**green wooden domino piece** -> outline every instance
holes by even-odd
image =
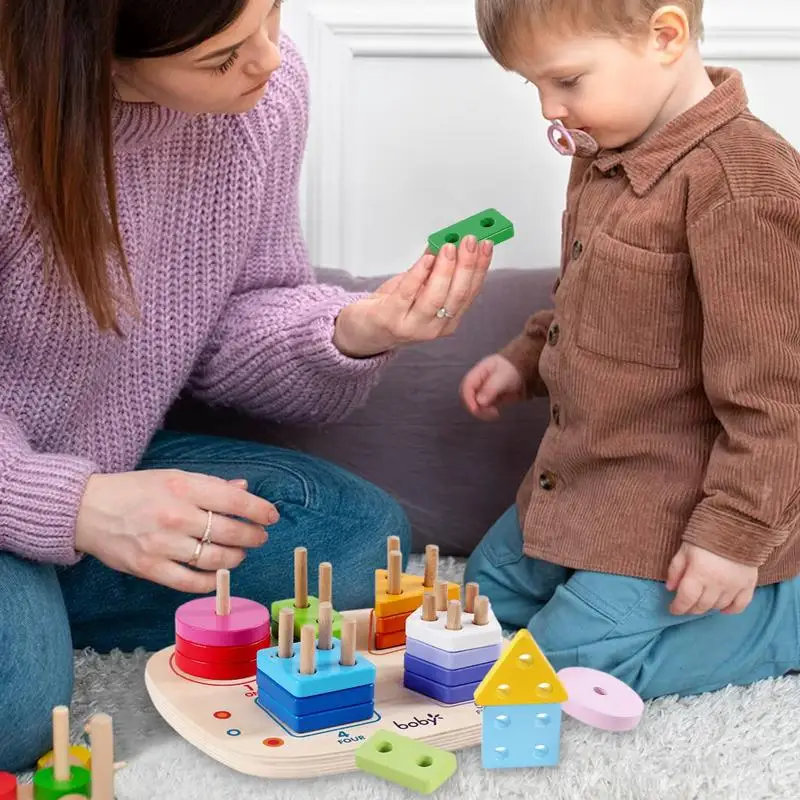
[[[299,640],[302,626],[306,624],[313,624],[318,634],[318,609],[319,603],[318,598],[308,595],[308,607],[301,609],[295,608],[293,598],[273,602],[271,606],[272,635],[277,637],[280,612],[282,608],[291,608],[294,612],[294,640]],[[342,618],[340,613],[334,610],[332,616],[332,636],[341,639],[341,632]]]
[[[91,797],[91,772],[83,767],[72,765],[70,769],[70,778],[65,781],[56,781],[54,773],[54,768],[50,767],[36,771],[33,778],[34,800],[57,800],[62,797],[75,794],[86,797]]]
[[[514,237],[514,227],[512,222],[494,208],[490,208],[456,223],[430,235],[428,239],[429,248],[435,255],[445,243],[452,243],[457,247],[462,238],[470,234],[474,235],[480,240],[491,239],[495,245]]]
[[[356,766],[361,770],[422,794],[429,794],[437,789],[454,774],[457,764],[455,755],[448,751],[425,744],[392,731],[385,730],[376,732],[355,751]]]

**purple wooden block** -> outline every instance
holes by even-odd
[[[494,662],[487,663],[451,670],[441,667],[410,655],[406,653],[404,660],[405,670],[427,679],[434,681],[444,686],[453,687],[469,683],[481,682],[491,668]]]
[[[431,664],[450,670],[458,669],[486,663],[493,663],[499,658],[502,652],[502,643],[458,652],[448,652],[411,638],[407,638],[406,653],[416,658],[426,661]]]
[[[404,670],[404,686],[409,689],[432,698],[446,704],[454,704],[473,700],[474,691],[481,682],[477,681],[454,687],[445,686],[436,682]]]

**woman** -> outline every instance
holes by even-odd
[[[233,592],[266,603],[292,595],[291,557],[295,545],[308,546],[310,564],[332,561],[337,608],[369,604],[372,570],[384,561],[386,535],[397,534],[408,552],[409,526],[397,505],[378,489],[330,464],[295,453],[250,443],[158,431],[165,413],[182,389],[212,405],[226,405],[276,420],[317,422],[335,420],[363,402],[394,348],[450,334],[481,287],[492,251],[471,238],[422,260],[368,297],[314,284],[297,218],[298,181],[307,123],[306,75],[292,43],[279,37],[279,0],[0,0],[0,67],[4,124],[0,139],[0,557],[0,731],[16,733],[0,737],[0,771],[28,767],[50,745],[50,709],[71,699],[73,647],[156,649],[171,643],[174,608],[194,594],[212,591],[217,568],[234,568]]]

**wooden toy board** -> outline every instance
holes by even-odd
[[[256,704],[257,688],[254,675],[251,680],[224,682],[205,681],[181,674],[174,665],[172,646],[152,655],[146,667],[145,682],[154,706],[175,731],[207,755],[242,773],[273,778],[294,778],[346,772],[356,770],[354,753],[360,744],[378,730],[388,729],[450,751],[479,744],[481,740],[481,709],[472,701],[455,705],[446,705],[403,687],[403,661],[405,648],[376,652],[373,648],[374,636],[372,610],[366,609],[342,614],[357,619],[358,647],[376,667],[375,712],[371,719],[345,726],[302,734],[295,733]]]

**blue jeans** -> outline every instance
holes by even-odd
[[[19,771],[32,765],[52,744],[51,715],[53,706],[70,703],[73,681],[73,648],[91,647],[103,653],[113,648],[158,650],[174,642],[174,611],[191,596],[112,570],[90,557],[67,569],[33,563],[4,552],[0,555],[0,771]],[[317,564],[325,560],[333,563],[333,600],[335,609],[367,607],[374,601],[374,570],[386,564],[386,536],[399,535],[405,562],[410,549],[410,527],[400,506],[380,489],[330,463],[296,452],[249,442],[160,431],[152,441],[139,467],[143,469],[173,468],[248,481],[249,490],[275,503],[282,518],[270,530],[270,539],[262,549],[249,551],[246,560],[231,574],[231,593],[269,604],[294,595],[293,549],[300,544],[308,548],[309,592],[317,591]]]
[[[674,694],[691,695],[779,676],[800,667],[800,578],[758,588],[749,607],[738,616],[711,612],[704,615],[673,616],[668,608],[673,596],[661,582],[607,574],[573,570],[522,555],[522,538],[516,508],[512,507],[496,522],[473,553],[467,565],[465,580],[479,582],[481,594],[488,595],[496,615],[505,628],[518,629],[527,627],[556,670],[570,666],[590,667],[612,674],[630,686],[645,699]]]

